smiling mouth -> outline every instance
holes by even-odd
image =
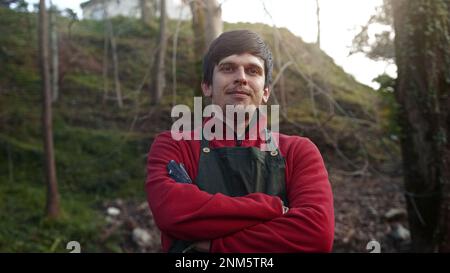
[[[250,96],[250,93],[245,91],[239,90],[233,90],[228,92],[227,93],[227,94],[232,95],[243,95]]]

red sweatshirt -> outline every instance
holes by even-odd
[[[230,197],[219,193],[210,194],[201,190],[194,184],[176,183],[168,174],[166,167],[170,159],[184,164],[189,175],[194,182],[197,175],[200,152],[200,140],[173,140],[169,130],[157,136],[152,145],[148,156],[146,190],[149,204],[156,223],[161,232],[162,247],[164,251],[168,251],[174,238],[192,241],[211,241],[211,252],[331,252],[334,235],[334,219],[333,198],[327,172],[322,158],[316,146],[307,138],[279,134],[279,149],[286,161],[285,180],[290,209],[286,214],[282,213],[281,198],[261,193],[254,193],[241,197]],[[236,146],[236,142],[228,140],[213,140],[209,142],[211,148],[230,146]],[[241,146],[260,146],[260,140],[243,140]],[[211,177],[212,183],[215,177]]]

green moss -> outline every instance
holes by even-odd
[[[68,75],[65,79],[65,84],[70,85],[68,86],[73,86],[78,89],[81,89],[85,91],[94,91],[98,92],[103,91],[103,80],[101,76],[102,75],[98,75],[90,73],[73,73]]]
[[[128,136],[117,132],[94,131],[81,128],[57,127],[55,131],[55,141],[58,181],[61,195],[62,216],[57,222],[43,219],[46,188],[43,177],[43,160],[42,147],[18,141],[10,137],[0,135],[0,164],[1,168],[0,185],[0,219],[2,219],[2,228],[0,232],[0,250],[7,252],[67,252],[64,245],[71,240],[79,241],[83,247],[83,251],[99,251],[98,238],[103,221],[97,208],[105,199],[112,199],[117,197],[144,200],[145,159],[143,150],[147,148],[141,136],[135,135]],[[115,242],[107,242],[111,246]]]
[[[44,217],[45,194],[46,192],[44,185],[38,186],[23,185],[15,183],[14,184],[0,183],[0,197],[2,201],[0,211],[0,219],[2,219],[2,229],[0,229],[0,249],[4,252],[68,252],[65,248],[67,242],[74,240],[79,241],[83,247],[85,252],[99,251],[96,241],[98,231],[103,223],[97,212],[93,209],[93,205],[89,198],[81,198],[78,196],[62,194],[62,214],[59,220],[49,220]]]

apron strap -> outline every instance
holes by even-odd
[[[273,140],[271,131],[269,129],[265,128],[264,130],[265,136],[265,143],[268,143],[271,149],[269,150],[271,151],[275,151],[279,149]],[[201,134],[201,150],[203,151],[204,148],[209,148],[209,141],[203,137],[203,134]]]
[[[201,150],[203,151],[204,148],[209,148],[209,141],[204,138],[202,134],[201,141]]]
[[[268,129],[266,128],[264,129],[265,133],[265,141],[266,145],[268,143],[270,147],[270,151],[277,151],[278,149],[278,148],[274,142],[273,140],[271,131]]]

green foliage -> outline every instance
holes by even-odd
[[[101,75],[94,74],[81,71],[78,73],[72,73],[68,75],[65,79],[65,83],[69,86],[71,86],[90,92],[98,92],[103,89],[103,85]]]
[[[79,21],[79,19],[75,11],[69,8],[66,8],[64,11],[64,12],[68,18],[72,21]]]
[[[0,217],[2,224],[0,231],[0,250],[3,252],[68,252],[65,248],[67,242],[74,240],[79,241],[83,247],[85,252],[92,252],[101,251],[96,243],[98,232],[102,224],[102,218],[93,208],[93,202],[87,198],[81,198],[78,196],[62,194],[62,199],[65,200],[62,204],[62,217],[56,221],[46,219],[44,215],[45,195],[46,191],[43,184],[31,185],[25,181],[19,181],[7,182],[3,181],[0,184],[0,197],[2,201],[0,204]]]
[[[34,23],[35,16],[26,16],[22,13],[19,13],[6,9],[0,7],[0,16],[1,20],[0,29],[0,91],[2,86],[6,88],[34,90],[39,86],[37,65],[37,46],[36,27]]]
[[[63,215],[56,222],[43,219],[44,211],[46,187],[44,180],[42,145],[22,142],[10,137],[0,135],[0,201],[0,218],[2,222],[0,233],[0,251],[5,252],[67,252],[64,245],[71,240],[78,240],[83,247],[83,251],[112,251],[114,245],[113,241],[108,242],[110,246],[99,244],[98,237],[103,225],[103,218],[97,208],[101,202],[118,197],[142,200],[145,198],[143,189],[145,156],[148,145],[147,140],[140,137],[123,135],[117,132],[107,132],[68,127],[63,124],[55,124],[55,135],[57,170]]]
[[[16,1],[14,10],[21,12],[27,12],[28,4],[25,0],[19,0],[17,1]]]
[[[26,8],[27,4],[24,0],[0,0],[0,8],[8,8],[12,5],[15,5],[17,10],[22,11],[23,8]]]
[[[98,199],[114,197],[117,192],[126,187],[130,187],[141,190],[144,179],[144,170],[145,158],[141,156],[147,151],[137,149],[141,143],[129,140],[128,136],[112,131],[103,131],[97,130],[93,131],[88,129],[67,127],[62,125],[55,128],[55,132],[54,137],[57,151],[56,156],[58,164],[58,173],[61,178],[60,182],[63,187],[67,187],[68,191],[76,193],[83,193],[91,195],[93,198]]]
[[[380,86],[377,93],[381,99],[379,107],[379,114],[383,129],[388,134],[393,137],[398,137],[400,134],[400,129],[398,121],[398,116],[399,106],[395,98],[394,87],[395,89],[395,79],[386,74],[381,74],[373,80],[381,85]]]
[[[383,4],[378,8],[376,14],[372,15],[372,16],[365,25],[361,26],[360,32],[353,38],[351,52],[350,50],[350,55],[360,52],[365,54],[369,58],[375,60],[384,60],[391,61],[395,58],[394,37],[392,6],[390,0],[383,0]],[[370,44],[369,30],[373,25],[382,26],[387,29],[375,34],[375,41]]]

